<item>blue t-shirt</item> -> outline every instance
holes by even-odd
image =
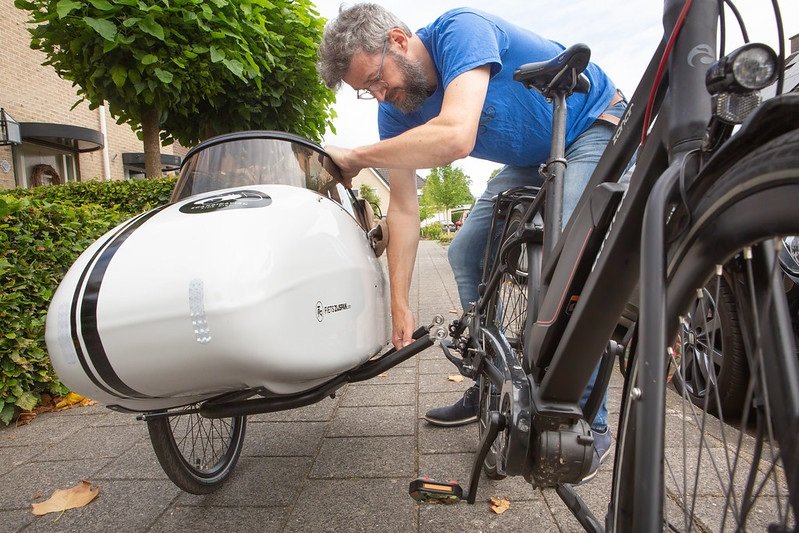
[[[454,78],[465,72],[484,65],[491,65],[491,76],[472,156],[504,164],[522,166],[538,165],[548,157],[551,143],[552,107],[536,89],[529,90],[513,79],[513,72],[522,64],[547,60],[557,56],[565,47],[497,17],[471,8],[458,8],[445,13],[428,26],[416,31],[432,58],[438,77],[435,93],[427,99],[419,110],[406,115],[385,101],[379,105],[378,122],[381,139],[389,138],[425,123],[440,113],[445,89]],[[599,67],[591,63],[585,72],[591,83],[589,94],[575,93],[567,99],[567,116],[566,139],[567,146],[592,124],[608,105],[615,90],[613,83]]]

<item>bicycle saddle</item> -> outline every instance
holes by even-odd
[[[570,95],[573,91],[587,93],[590,89],[590,80],[582,73],[589,63],[591,53],[587,45],[578,43],[568,48],[557,56],[547,61],[528,63],[521,66],[514,71],[514,80],[521,82],[529,89],[535,88],[548,98],[554,93],[561,92]]]

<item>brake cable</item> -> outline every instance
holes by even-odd
[[[694,0],[686,0],[681,12],[673,29],[663,53],[650,94],[645,113],[641,139],[641,145],[645,143],[651,120],[651,116],[656,94],[665,70],[666,64],[675,43],[678,34],[683,25],[688,12]]]

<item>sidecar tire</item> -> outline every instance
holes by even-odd
[[[243,446],[246,427],[246,415],[220,419],[205,418],[196,413],[147,419],[148,430],[154,451],[162,468],[172,482],[186,492],[199,495],[211,493],[217,489],[228,479],[236,464]],[[208,461],[208,457],[195,457],[193,452],[198,451],[203,453],[209,450],[214,454],[209,465],[200,464]],[[204,440],[201,446],[195,446],[198,438]],[[186,427],[185,436],[181,429]]]

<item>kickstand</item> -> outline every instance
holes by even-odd
[[[480,443],[480,447],[475,457],[471,473],[471,478],[466,492],[463,497],[469,504],[474,504],[476,499],[477,488],[485,459],[491,447],[500,431],[504,429],[506,425],[506,420],[505,416],[495,411],[490,413],[488,425]]]
[[[572,485],[566,484],[558,484],[556,487],[556,492],[571,511],[574,516],[587,532],[594,533],[600,533],[605,531],[602,525],[590,511],[588,507],[576,493]]]

